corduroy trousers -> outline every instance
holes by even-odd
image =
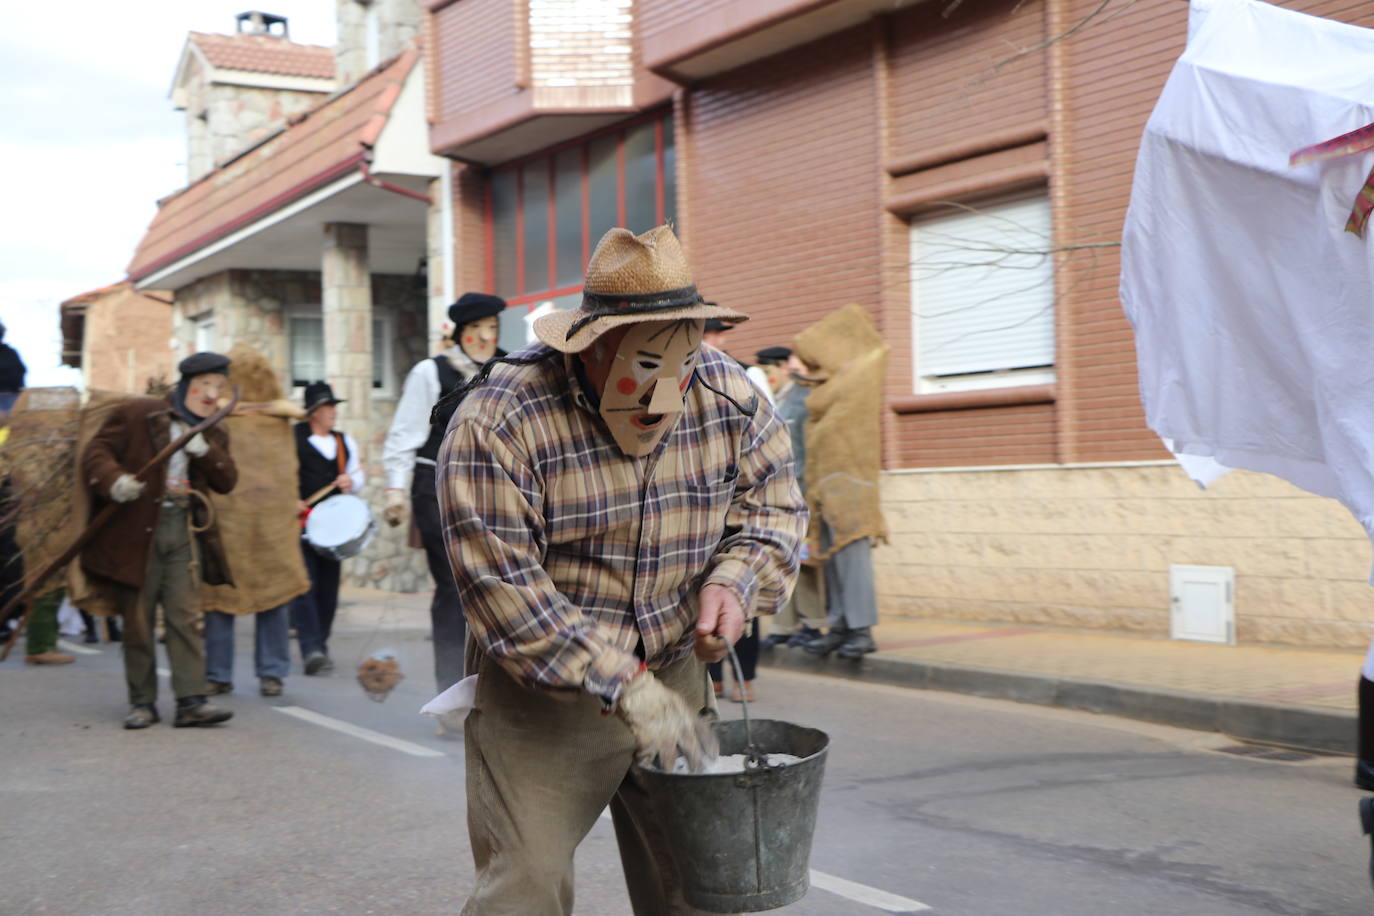
[[[633,912],[638,916],[693,916],[702,912],[684,903],[667,844],[646,797],[630,774],[634,748],[632,734],[619,718],[602,714],[599,701],[586,695],[564,700],[523,688],[489,659],[477,655],[469,644],[467,670],[479,672],[476,705],[464,722],[469,833],[476,867],[476,885],[462,912],[466,916],[570,916],[574,904],[573,854],[605,808],[610,807]],[[683,695],[693,708],[714,704],[702,663],[691,655],[655,673],[664,684]]]

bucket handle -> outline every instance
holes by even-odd
[[[733,644],[727,644],[729,658],[740,694],[746,738],[746,758],[745,762],[746,770],[750,771],[768,768],[767,758],[759,752],[753,741],[748,708],[748,701],[745,692],[741,666]]]

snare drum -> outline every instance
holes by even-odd
[[[341,561],[355,556],[365,549],[377,530],[370,506],[361,498],[348,494],[338,494],[321,501],[308,516],[303,537],[316,552],[335,561]]]

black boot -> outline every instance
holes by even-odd
[[[79,611],[82,618],[85,630],[83,641],[88,644],[99,643],[99,638],[96,626],[95,619],[88,613],[84,611]]]
[[[1358,718],[1357,761],[1355,770],[1354,783],[1357,787],[1369,791],[1374,791],[1374,682],[1361,675],[1358,687]]]
[[[836,650],[837,657],[849,659],[857,659],[866,654],[876,651],[876,647],[869,628],[865,627],[850,630],[846,641]]]
[[[106,619],[107,634],[109,642],[122,642],[122,636],[118,620],[119,619],[113,616]]]
[[[849,629],[842,627],[832,627],[829,632],[816,638],[805,644],[804,648],[807,652],[818,655],[827,655],[843,645],[849,636]]]
[[[191,696],[178,699],[174,728],[216,725],[233,717],[232,711],[211,705],[203,696]]]
[[[1359,807],[1363,834],[1371,836],[1371,843],[1374,843],[1374,797],[1365,797],[1360,800]],[[1371,882],[1374,882],[1374,855],[1371,856],[1370,871]]]

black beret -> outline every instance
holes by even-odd
[[[791,349],[781,346],[773,346],[762,349],[755,354],[756,361],[760,364],[773,364],[775,365],[785,363],[791,355]]]
[[[704,330],[708,332],[721,332],[733,329],[733,324],[727,323],[721,319],[717,318],[709,318],[705,320]]]
[[[505,300],[497,296],[478,292],[466,292],[448,308],[449,320],[458,328],[481,319],[497,315],[507,307]]]
[[[214,373],[227,375],[231,360],[224,355],[212,352],[202,351],[185,358],[178,364],[178,370],[182,376],[188,378],[203,374]]]

